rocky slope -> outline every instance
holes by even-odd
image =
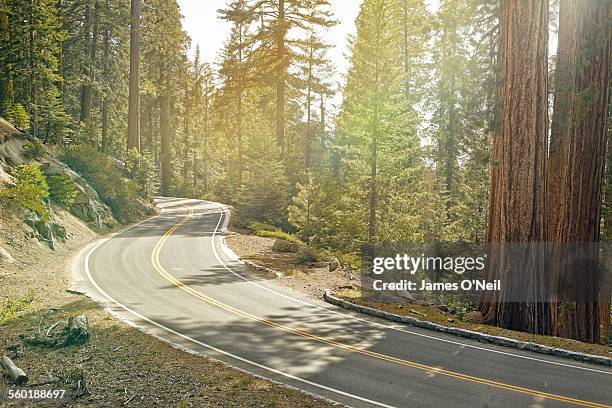
[[[38,163],[46,176],[67,175],[75,182],[78,192],[70,211],[73,215],[95,227],[101,228],[105,226],[115,225],[110,208],[104,204],[95,190],[80,176],[63,163],[54,157],[51,151],[45,147],[41,155],[33,159],[28,158],[28,148],[38,143],[32,136],[18,130],[5,120],[0,117],[0,182],[7,184],[12,184],[11,169],[15,166],[34,161]],[[48,240],[55,237],[49,235],[53,233],[52,229],[58,227],[51,227],[43,225],[31,213],[27,221],[43,238]]]

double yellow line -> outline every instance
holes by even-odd
[[[157,243],[151,255],[151,261],[155,270],[163,277],[178,288],[209,304],[234,314],[273,328],[340,349],[405,366],[462,380],[519,393],[591,408],[612,408],[612,406],[593,402],[586,401],[540,391],[507,384],[468,375],[436,367],[430,366],[383,354],[347,344],[341,343],[331,339],[315,335],[302,330],[283,325],[267,319],[262,318],[238,309],[214,299],[199,292],[186,285],[167,272],[160,262],[160,254],[163,247],[172,234],[193,217],[193,210],[189,209],[189,214],[168,230]]]

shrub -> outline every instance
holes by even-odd
[[[62,159],[68,166],[78,173],[97,191],[101,198],[111,209],[115,218],[122,222],[130,222],[146,214],[147,210],[139,200],[146,195],[144,187],[137,182],[126,177],[121,169],[113,159],[89,145],[83,144],[69,147],[63,152]]]
[[[18,128],[24,130],[28,130],[30,127],[30,117],[23,105],[19,104],[12,104],[7,107],[6,112],[6,116],[9,122],[13,124]]]
[[[45,152],[44,146],[37,140],[34,141],[23,146],[22,152],[25,157],[29,159],[36,159],[42,156]]]
[[[249,224],[249,229],[250,229],[255,232],[264,231],[280,231],[280,229],[272,225],[259,222],[254,222]]]
[[[27,297],[23,298],[16,298],[8,297],[0,306],[0,324],[9,322],[17,317],[19,313],[24,311],[28,309],[34,300],[35,294],[31,290]]]
[[[143,194],[147,196],[153,193],[157,187],[156,182],[156,177],[154,165],[152,161],[148,155],[138,153],[137,149],[132,149],[126,153],[125,160],[125,164],[127,175],[138,183],[142,188]]]
[[[29,165],[21,165],[16,167],[13,176],[16,181],[15,185],[1,190],[0,194],[16,202],[22,207],[35,212],[45,219],[48,219],[48,211],[45,202],[49,195],[49,188],[44,175],[41,171],[38,165],[33,163]]]
[[[292,242],[297,244],[301,244],[302,242],[295,236],[279,230],[273,231],[263,230],[259,230],[261,231],[256,231],[256,235],[261,237],[274,238],[278,238],[283,239],[287,241]]]
[[[68,176],[64,174],[51,176],[46,179],[49,186],[49,191],[51,200],[65,208],[70,208],[73,204],[79,190],[78,189],[75,182]]]

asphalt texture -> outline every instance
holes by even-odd
[[[82,274],[92,294],[120,318],[128,320],[148,332],[186,349],[210,356],[247,371],[353,407],[556,407],[565,406],[608,407],[612,406],[612,369],[480,343],[443,334],[400,325],[341,309],[282,287],[278,282],[251,271],[228,251],[223,239],[230,213],[219,203],[176,198],[158,198],[161,214],[93,246],[83,255]]]

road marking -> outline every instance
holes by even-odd
[[[152,325],[177,336],[223,355],[227,356],[247,364],[281,376],[287,378],[324,390],[384,408],[399,408],[397,407],[372,400],[340,390],[307,380],[262,364],[247,359],[215,347],[174,330],[143,315],[116,300],[99,286],[97,282],[93,279],[89,266],[89,261],[91,254],[103,244],[113,237],[101,241],[93,247],[87,254],[84,261],[86,274],[89,280],[99,292],[111,302],[142,320],[147,322]],[[121,232],[126,231],[143,223],[139,223]],[[150,221],[151,219],[145,221]]]
[[[218,253],[214,244],[214,240],[223,215],[227,213],[226,209],[217,203],[211,202],[207,202],[217,206],[220,211],[221,216],[212,235],[213,241],[212,246],[214,255],[219,263],[228,271],[246,282],[272,293],[300,304],[355,320],[360,321],[377,326],[421,337],[484,351],[543,363],[599,373],[601,374],[612,375],[612,371],[605,371],[597,369],[542,359],[488,348],[466,343],[441,338],[404,329],[397,326],[384,324],[370,320],[347,314],[331,309],[319,306],[290,296],[274,290],[258,283],[250,280],[236,272],[223,262]]]
[[[333,346],[337,348],[361,354],[428,372],[432,372],[454,378],[520,393],[544,398],[592,408],[612,408],[612,406],[539,391],[472,376],[436,367],[430,366],[383,354],[342,343],[287,326],[250,314],[209,297],[187,286],[167,272],[161,264],[159,257],[161,250],[172,234],[193,217],[193,209],[189,208],[189,214],[168,230],[157,243],[150,257],[154,267],[159,274],[178,288],[212,305],[232,313],[286,332]],[[218,221],[216,229],[220,225]]]

